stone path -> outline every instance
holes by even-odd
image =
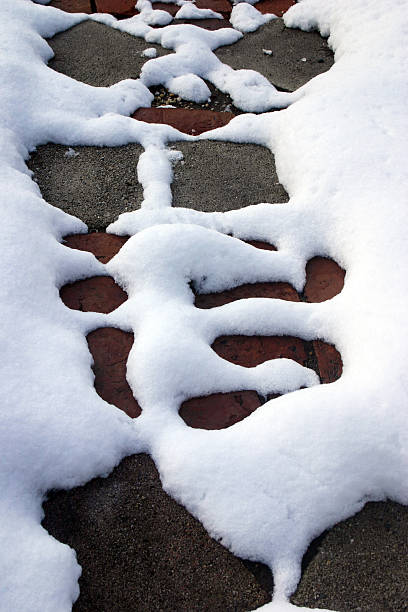
[[[58,539],[76,549],[83,571],[80,596],[73,609],[79,612],[174,610],[197,611],[241,611],[254,609],[268,602],[274,581],[267,567],[236,558],[221,545],[210,538],[198,521],[164,492],[152,460],[144,454],[126,458],[107,479],[98,479],[69,491],[52,492],[45,506],[44,527]],[[368,504],[361,513],[339,525],[313,543],[305,557],[303,576],[293,600],[298,605],[370,612],[406,610],[408,595],[403,560],[407,550],[407,509],[391,503]],[[120,213],[139,208],[143,194],[135,170],[142,148],[135,144],[117,148],[79,147],[67,156],[67,147],[47,144],[39,148],[29,163],[46,201],[84,220],[94,233],[65,237],[66,247],[90,251],[104,264],[119,251],[128,238],[108,235],[104,230]],[[262,147],[203,141],[199,143],[174,143],[174,147],[184,153],[184,163],[176,166],[173,186],[173,205],[210,212],[237,209],[259,201],[286,202],[287,196],[276,175],[273,157]],[[318,35],[286,30],[278,19],[231,46],[218,49],[217,56],[232,67],[257,69],[280,89],[291,91],[330,67],[333,60],[325,42]],[[141,54],[147,43],[93,22],[85,22],[49,41],[56,55],[49,66],[76,79],[96,86],[107,86],[125,78],[137,78],[146,59]],[[319,340],[308,342],[292,337],[219,336],[211,347],[224,359],[248,367],[283,355],[315,369],[324,385],[335,380],[342,374],[342,361],[337,349]],[[95,389],[100,396],[136,419],[142,411],[126,380],[126,363],[134,335],[110,327],[92,331],[86,339],[94,359]],[[241,298],[264,297],[320,303],[342,291],[345,273],[334,261],[315,257],[306,264],[307,283],[301,296],[288,283],[257,283],[214,294],[195,294],[195,306],[206,310]],[[191,428],[223,429],[245,418],[265,402],[254,390],[239,391],[189,399],[180,406],[179,414]],[[194,104],[194,110],[175,97],[176,109],[148,108],[138,110],[133,117],[148,122],[167,123],[187,133],[196,134],[228,122],[238,111],[214,88],[210,108]],[[83,311],[111,312],[128,298],[111,277],[98,276],[62,287],[60,295],[67,307]],[[68,11],[107,11],[122,19],[136,13],[133,0],[53,0],[52,5]],[[222,12],[223,20],[194,20],[195,25],[208,28],[229,27],[229,0],[197,0],[196,6]],[[281,15],[293,0],[262,0],[256,8]],[[156,105],[171,93],[153,88]],[[174,5],[154,3],[152,7],[176,13]],[[254,248],[274,249],[274,245],[252,242]],[[272,49],[273,55],[262,54],[262,48]],[[169,52],[156,45],[159,55]]]

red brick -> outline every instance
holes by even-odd
[[[61,288],[60,293],[61,300],[69,308],[85,312],[99,312],[107,314],[114,310],[127,300],[127,295],[115,282],[112,277],[104,276],[98,276],[89,278],[68,284]]]
[[[254,298],[271,298],[280,299],[288,301],[299,301],[298,295],[293,287],[287,283],[256,283],[252,284],[244,284],[232,289],[217,293],[205,294],[198,294],[195,299],[195,307],[206,309],[223,305],[239,299]]]
[[[95,0],[96,4],[97,12],[108,13],[118,16],[127,17],[133,16],[139,12],[135,8],[136,0]]]
[[[193,110],[181,108],[165,109],[167,108],[140,108],[131,116],[135,119],[151,123],[167,124],[172,126],[182,132],[189,134],[200,134],[208,130],[223,126],[227,124],[234,117],[234,113],[199,110]]]
[[[212,18],[208,19],[178,19],[174,20],[173,25],[183,24],[187,24],[194,25],[201,28],[213,31],[218,30],[224,28],[233,28],[232,24],[226,19],[221,19]]]
[[[231,13],[232,7],[231,3],[227,0],[196,0],[196,6],[201,9],[210,9],[214,11],[222,14],[225,18],[229,19]]]
[[[267,250],[275,251],[277,250],[275,246],[269,243],[263,241],[259,241],[252,240],[248,241],[244,241],[251,245],[255,247],[260,249]]]
[[[221,357],[233,363],[246,367],[254,367],[270,359],[284,358],[293,359],[302,365],[306,364],[308,359],[303,340],[290,336],[253,336],[236,335],[232,336],[221,336],[216,339],[212,346],[213,350]]]
[[[194,398],[184,402],[180,407],[179,414],[189,427],[211,430],[226,428],[244,419],[257,409],[261,404],[259,397],[255,391],[237,391],[239,392],[213,394],[205,397]]]
[[[304,290],[304,296],[307,302],[322,302],[330,299],[340,293],[344,285],[345,272],[337,263],[330,259],[319,257],[315,257],[308,262],[306,268],[306,284]]]
[[[98,260],[104,264],[117,254],[124,243],[128,240],[128,236],[123,237],[112,234],[108,234],[103,232],[94,232],[89,234],[78,234],[66,236],[64,239],[64,244],[68,247],[93,253]]]
[[[174,16],[178,11],[181,7],[175,4],[169,4],[162,2],[154,2],[151,7],[155,10],[163,10],[167,12],[174,17]]]
[[[93,13],[90,0],[54,0],[48,5],[70,13],[84,13],[89,14]]]
[[[255,5],[255,6],[261,13],[266,14],[274,14],[280,17],[292,6],[296,3],[295,0],[262,0]]]
[[[343,366],[342,359],[340,354],[335,347],[320,340],[314,340],[313,345],[318,364],[321,383],[331,383],[341,377]]]
[[[132,392],[126,378],[126,369],[127,359],[134,340],[133,334],[114,328],[100,328],[87,335],[88,346],[94,360],[93,370],[95,375],[95,390],[104,400],[127,413],[130,417],[135,418],[141,414],[141,409]]]

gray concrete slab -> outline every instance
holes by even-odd
[[[147,48],[154,47],[157,51],[157,57],[171,53],[158,45],[147,43],[143,40],[95,22],[85,21],[64,32],[60,33],[47,41],[54,51],[55,57],[48,63],[51,68],[70,77],[93,86],[106,87],[128,78],[137,79],[143,65],[148,59],[140,54]]]
[[[298,30],[286,28],[282,19],[277,19],[259,28],[256,32],[246,35],[240,40],[232,45],[219,48],[215,53],[221,61],[235,69],[250,69],[258,71],[279,89],[286,91],[294,91],[315,76],[328,70],[333,63],[333,55],[325,40],[317,32],[305,32]],[[263,54],[263,49],[272,50],[272,55]],[[301,60],[306,57],[306,61]]]
[[[190,208],[207,212],[219,211],[223,212],[261,202],[279,203],[287,201],[288,197],[277,176],[273,157],[267,148],[255,145],[204,141],[190,143],[178,142],[173,145],[175,149],[182,151],[185,162],[178,163],[174,168],[173,195],[173,206]]]
[[[291,601],[297,605],[335,610],[339,612],[406,612],[408,600],[408,508],[389,501],[385,503],[369,503],[356,515],[337,525],[313,543],[305,559],[305,567],[300,584]]]
[[[84,486],[65,491],[51,493],[49,501],[44,504],[45,515],[43,526],[56,538],[74,548],[83,570],[80,579],[80,596],[73,608],[75,612],[242,612],[258,608],[270,600],[267,586],[259,573],[260,564],[244,562],[230,553],[218,542],[210,538],[200,523],[163,491],[159,476],[152,460],[145,454],[126,458],[107,478],[96,478]]]
[[[76,147],[77,157],[67,157],[68,146],[48,144],[40,147],[32,155],[28,165],[31,170],[45,200],[51,204],[84,221],[91,230],[104,230],[108,224],[116,220],[119,214],[139,208],[143,195],[143,190],[137,179],[137,163],[143,148],[135,144],[118,147]]]

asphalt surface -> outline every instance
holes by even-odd
[[[267,602],[272,585],[270,573],[263,566],[246,563],[238,559],[209,537],[199,523],[163,491],[152,461],[145,454],[125,459],[110,476],[66,492],[53,492],[45,506],[44,526],[58,539],[74,547],[84,571],[80,580],[81,594],[74,608],[78,612],[177,610],[239,611],[253,609]],[[298,605],[335,609],[344,612],[406,612],[408,597],[407,539],[408,509],[392,502],[367,504],[359,514],[336,526],[312,544],[305,558],[302,580],[292,599]],[[136,163],[142,149],[135,145],[110,149],[94,147],[77,147],[78,156],[65,158],[67,147],[47,144],[31,157],[30,166],[46,200],[85,220],[91,229],[103,229],[121,213],[140,206],[142,192],[136,176]],[[272,157],[261,147],[204,142],[191,144],[176,143],[175,147],[183,151],[186,160],[175,168],[174,205],[209,210],[230,210],[258,201],[286,201],[285,191],[277,183]],[[235,68],[252,68],[262,73],[281,89],[294,90],[331,66],[332,57],[326,42],[315,33],[304,33],[286,29],[281,20],[276,20],[235,44],[217,51],[218,57]],[[52,39],[51,43],[56,55],[50,64],[54,69],[93,85],[106,86],[125,78],[137,78],[145,59],[139,53],[148,46],[142,41],[94,23],[84,23]],[[272,55],[264,55],[262,48],[272,49]]]

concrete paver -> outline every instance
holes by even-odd
[[[289,198],[277,178],[273,157],[268,149],[255,145],[214,142],[202,142],[186,143],[178,142],[173,145],[175,149],[182,151],[185,163],[179,163],[174,167],[173,198],[173,206],[191,208],[208,212],[232,210],[260,202],[285,202]]]
[[[393,502],[368,503],[361,512],[332,528],[311,545],[305,560],[302,578],[297,590],[291,600],[298,605],[335,610],[339,612],[403,612],[407,610],[408,594],[407,568],[408,548],[408,508]]]
[[[66,157],[67,146],[48,144],[37,148],[37,152],[33,154],[28,165],[39,185],[44,198],[51,204],[83,220],[91,230],[103,230],[122,213],[139,208],[143,197],[143,190],[137,179],[137,165],[140,154],[143,150],[139,145],[132,144],[121,147],[76,147],[77,156]]]
[[[328,70],[333,65],[333,55],[324,39],[316,32],[308,32],[286,28],[282,19],[277,19],[259,28],[256,32],[248,34],[232,45],[220,48],[214,52],[221,61],[235,69],[250,69],[255,70],[263,75],[274,85],[279,89],[286,91],[294,91],[315,76]],[[263,49],[272,50],[272,55],[263,54]],[[306,57],[306,61],[301,60]]]
[[[109,477],[95,479],[82,487],[51,494],[44,506],[45,514],[44,527],[59,540],[75,548],[83,571],[80,581],[81,594],[73,612],[159,612],[243,612],[257,608],[270,600],[269,594],[252,573],[259,573],[260,564],[245,563],[230,553],[218,542],[212,539],[198,521],[164,492],[154,463],[146,454],[125,458]]]
[[[64,32],[58,34],[48,41],[56,56],[49,62],[49,67],[70,77],[93,86],[106,87],[125,79],[139,79],[141,68],[148,59],[140,54],[147,48],[154,47],[157,51],[157,57],[171,53],[159,45],[147,43],[144,40],[119,31],[99,23],[89,21],[85,21]]]

